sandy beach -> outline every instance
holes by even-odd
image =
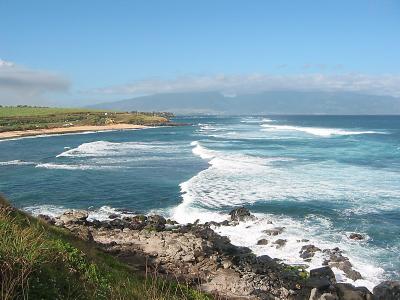
[[[22,137],[40,135],[45,135],[58,134],[79,132],[94,131],[114,130],[135,129],[141,129],[149,127],[143,125],[125,124],[110,124],[112,125],[92,126],[83,126],[63,127],[47,129],[28,130],[20,131],[14,131],[0,132],[0,139],[6,139]]]

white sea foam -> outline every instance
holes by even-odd
[[[323,137],[327,137],[345,135],[352,135],[373,134],[387,134],[386,132],[372,131],[358,131],[341,129],[333,128],[309,127],[294,126],[284,125],[280,125],[262,124],[261,126],[263,127],[262,131],[270,131],[289,132],[294,131],[303,132],[309,134]]]
[[[94,170],[109,169],[113,169],[118,168],[116,169],[124,168],[121,166],[114,166],[98,165],[78,164],[67,164],[47,163],[40,163],[35,166],[37,168],[53,169],[68,170]]]
[[[10,161],[3,161],[1,162],[0,160],[0,166],[4,166],[19,165],[33,165],[36,163],[32,162],[17,160],[12,160]]]
[[[23,210],[35,216],[37,216],[41,214],[46,215],[53,217],[57,217],[61,215],[65,212],[70,210],[72,210],[63,206],[49,205],[35,205],[33,206],[24,207]],[[99,220],[101,221],[106,220],[110,220],[109,216],[112,214],[117,214],[123,217],[133,215],[133,213],[123,212],[117,209],[113,208],[109,206],[103,206],[97,209],[90,208],[87,210],[88,214],[88,220]]]
[[[377,210],[400,208],[400,204],[393,203],[392,199],[400,199],[400,191],[393,190],[393,180],[400,180],[400,175],[386,170],[369,171],[367,167],[355,166],[335,162],[317,163],[297,163],[289,158],[283,157],[271,158],[250,156],[250,155],[218,151],[209,149],[197,141],[192,143],[193,153],[208,161],[209,167],[180,185],[183,199],[182,203],[170,211],[171,217],[184,224],[199,219],[204,222],[213,220],[220,221],[227,217],[218,211],[223,207],[239,206],[260,201],[291,201],[308,201],[315,199],[334,202],[338,199],[348,199],[353,208],[357,208],[359,199],[368,203],[367,207]],[[358,242],[351,241],[347,238],[348,232],[337,231],[328,219],[311,214],[303,219],[295,219],[282,215],[272,215],[258,214],[258,221],[243,223],[237,226],[215,228],[218,232],[229,237],[234,244],[249,247],[259,255],[265,254],[282,259],[291,264],[305,264],[298,254],[304,244],[313,244],[323,249],[331,249],[338,246],[345,251],[345,255],[349,257],[354,266],[366,279],[353,282],[344,276],[343,272],[337,269],[333,270],[338,280],[370,288],[382,280],[384,271],[371,257],[380,257],[380,249]],[[272,226],[282,226],[287,228],[278,238],[287,239],[287,244],[278,250],[273,244],[266,246],[257,245],[257,240],[264,237],[261,231]],[[317,253],[311,262],[310,268],[321,267],[323,260],[322,253]],[[376,199],[384,195],[389,199],[376,204]],[[275,166],[276,161],[287,163],[284,167]],[[310,242],[296,242],[307,238]],[[267,223],[272,220],[273,225]]]
[[[135,151],[144,151],[151,152],[163,150],[168,149],[169,153],[175,149],[168,143],[161,143],[151,142],[147,143],[139,142],[130,142],[116,143],[105,141],[96,141],[94,142],[84,143],[75,148],[66,151],[56,156],[59,157],[91,157],[114,156],[122,156],[131,153]]]

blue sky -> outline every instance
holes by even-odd
[[[11,73],[10,64],[15,68],[55,80],[59,88],[47,90],[48,86],[36,89],[32,94],[32,101],[42,100],[49,96],[60,101],[110,99],[152,93],[151,86],[154,82],[154,92],[166,90],[159,85],[180,86],[187,83],[187,78],[202,78],[208,82],[217,76],[244,78],[257,74],[266,78],[287,76],[293,79],[299,77],[321,75],[327,78],[352,74],[373,80],[384,76],[385,80],[398,82],[400,73],[400,1],[182,1],[39,1],[0,0],[0,58],[7,69],[6,75],[0,73],[0,103],[5,96],[17,100],[9,86],[2,96],[1,90]],[[146,88],[120,88],[132,86],[146,81]],[[192,89],[199,85],[191,83]],[[27,91],[22,97],[29,97]]]

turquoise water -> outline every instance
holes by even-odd
[[[341,247],[354,265],[366,279],[355,282],[371,287],[384,278],[400,279],[400,262],[398,256],[400,249],[400,116],[260,116],[256,117],[180,117],[175,121],[190,122],[194,126],[156,128],[137,130],[91,133],[17,139],[0,142],[0,190],[17,206],[33,213],[57,214],[69,208],[81,208],[90,209],[92,217],[106,218],[111,211],[122,210],[126,212],[162,212],[182,222],[223,219],[233,206],[246,205],[260,218],[257,222],[218,229],[223,234],[228,235],[235,244],[250,246],[256,253],[282,258],[291,263],[304,263],[297,255],[303,243],[296,240],[305,238],[322,248]],[[281,237],[289,241],[282,249],[255,245],[270,220],[276,225],[288,228]],[[350,241],[347,237],[352,231],[366,235],[366,240],[361,242]],[[309,267],[322,264],[322,257],[316,255]],[[335,270],[339,279],[348,281],[339,271]]]

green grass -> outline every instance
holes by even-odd
[[[187,299],[192,300],[211,300],[211,296],[199,292],[187,285],[164,279],[155,274],[148,276],[141,275],[115,258],[97,249],[94,244],[77,239],[65,230],[51,226],[10,207],[6,200],[0,196],[0,299],[132,299],[169,300]]]
[[[17,107],[0,107],[0,132],[21,130],[44,129],[63,127],[67,127],[91,125],[99,125],[120,124],[155,125],[168,123],[168,119],[171,115],[164,113],[124,112],[116,112],[80,109],[60,108],[32,107],[26,106],[19,106]]]
[[[92,110],[88,109],[76,108],[60,108],[42,107],[20,106],[6,106],[4,107],[0,107],[0,118],[11,117],[37,116],[42,116],[54,114],[80,113],[93,112],[102,112],[100,111]]]

